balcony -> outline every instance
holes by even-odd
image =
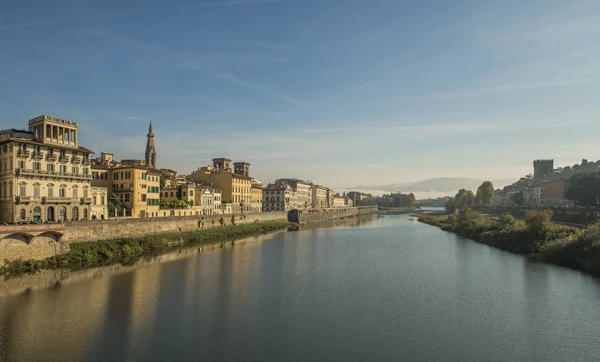
[[[30,152],[28,151],[19,150],[17,153],[17,157],[22,158],[28,158],[30,156]]]
[[[43,198],[42,199],[42,203],[49,204],[69,203],[78,202],[79,200],[78,198],[64,197],[45,197]]]
[[[38,198],[36,198],[32,196],[16,196],[15,199],[15,203],[19,204],[22,203],[29,203],[34,201]]]
[[[82,162],[82,165],[90,165],[91,163],[91,161],[88,157],[86,160],[85,158]]]
[[[90,197],[84,197],[82,198],[81,199],[81,204],[91,204],[92,202],[92,198]]]
[[[26,176],[41,177],[64,178],[70,178],[84,180],[92,180],[92,175],[65,173],[53,171],[36,170],[28,169],[16,169],[15,172],[16,176]]]
[[[54,154],[47,154],[46,159],[47,161],[52,162],[56,162],[57,158],[58,157]]]
[[[82,159],[80,156],[78,156],[74,155],[73,157],[72,155],[71,162],[75,164],[77,163],[80,163]]]
[[[69,160],[68,156],[64,155],[60,155],[62,156],[59,156],[59,162],[63,163],[67,163]]]
[[[43,153],[39,152],[34,152],[32,156],[33,159],[38,160],[42,160],[43,158]]]
[[[125,187],[123,188],[113,189],[113,192],[131,192],[133,191],[133,187]]]

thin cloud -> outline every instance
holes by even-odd
[[[0,29],[12,29],[36,27],[64,23],[78,22],[87,20],[107,18],[141,14],[153,12],[173,10],[184,10],[198,8],[212,8],[260,4],[288,2],[289,0],[222,0],[224,1],[202,2],[193,4],[183,5],[172,7],[157,7],[124,12],[103,13],[99,14],[69,18],[31,22],[26,22],[14,24],[2,25],[1,24]]]
[[[132,120],[148,120],[148,118],[139,116],[135,116],[119,115],[115,115],[111,117],[115,119]]]
[[[456,99],[465,98],[491,93],[495,93],[516,91],[530,89],[563,87],[580,84],[600,82],[599,76],[594,78],[587,78],[559,81],[555,81],[527,84],[505,85],[486,88],[482,88],[464,91],[452,92],[453,93],[410,96],[401,96],[394,99],[411,99],[434,100]]]
[[[276,98],[282,99],[291,103],[300,105],[305,106],[309,106],[309,103],[303,100],[298,99],[279,92],[274,91],[264,86],[254,84],[240,78],[232,74],[218,71],[210,71],[198,66],[189,64],[184,64],[183,67],[188,69],[200,71],[211,76],[227,82],[231,84],[237,85],[246,88],[258,91],[264,94],[269,95]]]

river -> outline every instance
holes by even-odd
[[[94,271],[44,274],[5,281],[0,302],[0,354],[3,360],[25,361],[44,360],[69,361],[151,360],[156,361],[202,360],[211,361],[426,361],[437,360],[470,361],[588,361],[600,359],[600,284],[596,279],[568,269],[535,262],[461,238],[431,226],[421,224],[409,216],[399,215],[356,221],[334,227],[275,233],[232,248],[201,253],[191,250],[132,267],[113,267]],[[50,286],[52,278],[63,280]]]

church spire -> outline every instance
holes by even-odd
[[[152,124],[152,120],[151,122],[150,120],[149,131],[147,135],[147,142],[145,156],[146,166],[149,168],[156,168],[156,152],[154,140],[154,136]]]

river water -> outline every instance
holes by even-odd
[[[591,361],[600,359],[600,284],[595,279],[567,269],[528,261],[524,258],[494,249],[417,222],[409,216],[385,216],[330,228],[279,233],[227,249],[198,253],[192,250],[166,261],[143,263],[137,267],[73,273],[56,285],[25,290],[31,284],[51,281],[54,276],[42,275],[6,281],[0,301],[0,354],[3,360],[27,361],[40,360],[73,361],[78,360],[231,361],[425,361],[438,360],[473,361]]]

